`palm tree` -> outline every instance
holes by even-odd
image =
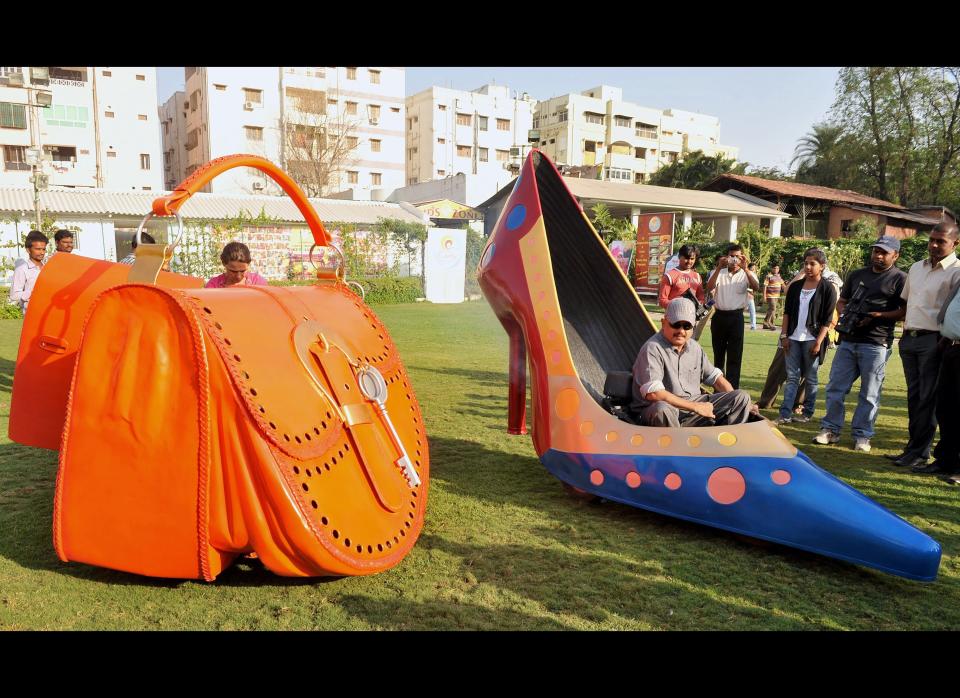
[[[790,162],[790,168],[797,164],[796,175],[797,181],[806,181],[826,186],[837,186],[839,182],[839,174],[835,165],[840,155],[839,148],[843,134],[842,126],[826,123],[813,125],[813,130],[802,137],[796,146],[794,156]]]

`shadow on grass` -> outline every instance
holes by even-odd
[[[12,394],[13,377],[15,368],[15,362],[4,358],[0,358],[0,393]]]
[[[426,372],[433,373],[445,376],[454,376],[468,379],[482,385],[496,386],[499,389],[504,391],[507,384],[507,373],[506,369],[500,372],[476,369],[469,369],[454,367],[434,367],[411,365],[407,367],[409,372]]]

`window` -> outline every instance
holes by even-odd
[[[148,119],[147,115],[143,114],[138,114],[138,120],[145,121],[149,120]]]
[[[497,131],[510,131],[510,119],[503,119],[497,118]]]
[[[620,127],[624,127],[629,128],[631,125],[631,119],[628,117],[618,116],[614,116],[615,126]]]
[[[371,84],[381,84],[381,71],[377,70],[371,70],[368,70],[369,76],[369,80]]]
[[[638,147],[634,150],[636,159],[646,159],[647,155],[647,149]]]
[[[148,191],[152,190],[152,187],[150,186],[142,186],[142,190]]]
[[[568,110],[562,110],[557,113],[558,122],[568,122]]]
[[[443,144],[447,143],[446,142],[445,138],[441,137],[438,137],[437,139],[437,143],[442,145]]]
[[[456,153],[458,157],[471,157],[472,147],[470,146],[457,145]]]
[[[382,184],[382,173],[375,172],[371,172],[370,175],[371,181],[371,185],[378,186]]]
[[[379,120],[381,112],[381,105],[370,104],[367,109],[368,111],[368,120],[372,123],[376,124]]]
[[[224,84],[214,84],[214,86],[215,90],[220,91],[225,91],[228,87]]]
[[[116,114],[112,111],[105,111],[104,115],[106,119],[107,118],[114,118]]]
[[[112,71],[108,70],[103,70],[102,73],[103,77],[111,77],[112,75]]]
[[[250,102],[254,104],[262,104],[262,99],[263,91],[258,89],[243,88],[243,102]]]
[[[438,110],[442,112],[447,110],[447,106],[443,104],[439,104],[441,105],[438,105]]]
[[[138,74],[135,76],[137,81],[145,81],[145,75],[142,75]]]
[[[600,114],[588,112],[584,113],[585,120],[587,123],[598,124],[604,124],[604,115]]]
[[[351,102],[349,101],[345,103],[346,105],[346,113],[349,115],[356,115],[357,111],[358,103],[356,102]]]
[[[347,171],[347,182],[350,184],[358,184],[358,171]]]
[[[26,107],[18,104],[6,103],[0,102],[0,127],[8,128],[27,129],[26,118]]]
[[[108,151],[107,153],[107,157],[110,158],[116,158],[117,153],[115,152],[117,151]]]
[[[348,67],[344,70],[346,70],[346,78],[352,80],[356,80],[357,72],[356,67]]]
[[[194,90],[191,94],[189,99],[191,112],[196,110],[198,108],[200,99],[200,90]]]
[[[478,130],[483,131],[488,131],[488,117],[484,116],[478,116]]]
[[[4,160],[5,162],[4,169],[8,171],[27,171],[31,170],[31,166],[26,161],[26,146],[14,146],[6,145],[4,148]]]
[[[412,177],[407,180],[408,185],[412,185],[417,183],[417,179],[416,177]]]
[[[607,168],[607,178],[614,181],[620,181],[631,182],[633,179],[633,174],[631,170],[616,168]]]
[[[142,170],[150,170],[150,154],[140,154],[140,166]]]
[[[646,176],[644,173],[636,173],[634,183],[637,184],[642,184],[645,182]]]
[[[456,118],[456,125],[461,126],[472,126],[472,118],[470,114],[457,113]]]
[[[345,140],[347,147],[352,150],[356,148],[358,144],[358,137],[354,136],[347,136]]]
[[[368,142],[370,142],[370,148],[371,152],[381,152],[382,141],[378,139],[372,139]]]
[[[394,113],[400,113],[400,111],[401,111],[399,107],[391,107],[391,112]]]
[[[662,135],[665,137],[670,137],[674,135],[672,131],[662,131]]]
[[[197,128],[194,128],[187,133],[186,139],[185,150],[192,150],[198,146],[199,136],[199,132]]]
[[[264,129],[262,127],[250,126],[244,126],[244,131],[246,139],[250,141],[263,141],[263,133]]]
[[[77,151],[76,147],[66,146],[44,146],[43,149],[51,161],[58,163],[71,163],[76,162],[76,157]]]
[[[447,175],[446,174],[445,170],[439,169],[437,171],[437,177],[444,177]]]
[[[412,148],[408,148],[408,158],[412,159],[418,152],[418,148],[416,147],[410,147]]]
[[[482,147],[478,147],[478,160],[481,162],[488,162],[488,148]]]
[[[328,98],[327,102],[328,106],[332,106],[335,107],[338,105],[338,99],[336,98]]]
[[[292,99],[296,109],[302,113],[317,114],[325,114],[327,105],[326,93],[324,91],[307,89],[292,87],[285,87],[285,94],[288,98]]]
[[[507,162],[509,158],[509,150],[502,150],[498,149],[494,152],[496,152],[496,160],[499,162]]]

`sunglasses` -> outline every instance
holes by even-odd
[[[668,320],[668,323],[672,328],[682,330],[689,331],[694,327],[691,323],[684,321],[679,322],[675,323],[670,323]]]

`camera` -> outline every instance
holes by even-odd
[[[701,305],[691,289],[687,289],[680,297],[685,298],[693,302],[695,309],[695,320],[698,322],[709,313],[712,303],[712,302]]]
[[[850,300],[846,305],[843,313],[839,316],[837,324],[835,328],[837,332],[844,334],[852,334],[860,327],[864,320],[869,318],[868,313],[864,310],[866,290],[865,284],[861,281]]]

